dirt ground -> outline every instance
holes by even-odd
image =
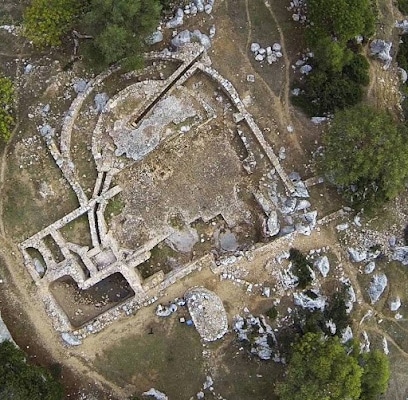
[[[171,399],[188,399],[199,391],[208,373],[215,378],[215,392],[229,399],[254,400],[273,397],[274,382],[283,374],[280,364],[258,362],[238,343],[231,332],[221,341],[212,345],[203,344],[194,329],[178,322],[179,317],[188,316],[183,308],[167,320],[154,316],[154,305],[140,310],[133,316],[120,319],[98,334],[89,336],[79,348],[65,348],[45,312],[44,307],[35,297],[36,289],[25,269],[16,243],[77,207],[76,199],[68,194],[66,186],[41,142],[33,139],[37,123],[26,116],[39,102],[44,104],[62,90],[49,81],[54,71],[46,66],[51,61],[24,44],[1,33],[5,39],[0,48],[1,65],[4,72],[21,82],[17,124],[12,141],[2,151],[0,170],[0,276],[4,282],[0,287],[0,311],[15,340],[28,353],[30,361],[44,365],[61,364],[67,398],[78,399],[84,393],[95,399],[123,399],[134,393],[138,395],[153,386],[165,389]],[[284,1],[221,0],[216,4],[212,22],[217,26],[217,36],[209,53],[215,68],[235,85],[242,98],[248,99],[248,107],[276,152],[283,146],[289,150],[283,165],[286,171],[298,170],[304,179],[313,176],[313,171],[309,167],[311,155],[320,144],[321,127],[317,127],[290,105],[290,89],[294,76],[291,66],[303,50],[304,44],[301,29],[293,21]],[[365,289],[369,279],[358,267],[350,264],[341,244],[342,239],[331,225],[315,232],[309,237],[296,237],[296,247],[304,251],[329,246],[336,262],[350,279],[360,301],[355,310],[356,332],[368,331],[374,345],[381,348],[383,336],[388,340],[392,367],[392,378],[386,399],[404,398],[408,396],[408,386],[403,366],[408,365],[407,320],[395,320],[388,308],[388,301],[399,294],[403,302],[402,315],[408,310],[404,303],[407,299],[406,272],[399,264],[378,266],[388,274],[391,283],[381,302],[374,307],[369,304]],[[169,287],[160,302],[165,303],[183,295],[188,288],[201,284],[218,294],[223,300],[231,324],[233,317],[247,308],[254,314],[264,313],[273,305],[274,297],[266,298],[232,282],[221,280],[206,268]],[[371,66],[372,82],[367,95],[368,100],[395,110],[398,97],[395,74],[390,75],[374,61]],[[285,241],[251,261],[243,260],[237,268],[243,279],[273,286],[276,280],[265,267],[270,259],[294,244]],[[278,41],[284,48],[284,56],[277,65],[262,67],[254,61],[248,47],[253,40],[268,45]],[[312,189],[312,197],[321,217],[337,210],[341,205],[340,199],[322,184]],[[95,176],[87,173],[89,152],[86,147],[76,149],[75,156],[83,171],[81,178],[85,186],[91,187]],[[27,58],[41,69],[42,78],[35,81],[29,77],[19,77]],[[74,243],[88,234],[79,221],[80,226],[66,227],[66,233]],[[389,1],[380,2],[383,18],[393,22],[394,15]],[[197,143],[194,155],[198,157],[200,145],[211,147],[211,157],[218,157],[223,148],[214,148],[214,143]],[[51,184],[52,194],[44,198],[37,194],[42,181]],[[292,304],[288,296],[282,300],[279,311],[283,317]],[[358,326],[362,316],[372,308],[375,316]],[[234,155],[228,164],[230,174],[234,176],[237,160]],[[184,180],[188,171],[178,171],[175,182]],[[70,103],[60,100],[61,110],[54,109],[56,115]],[[247,74],[255,75],[255,83],[246,82]],[[173,196],[184,194],[175,184]],[[397,232],[397,227],[384,226],[390,232]],[[68,83],[75,76],[75,71],[65,78]],[[59,53],[51,56],[65,62]],[[206,171],[189,171],[195,176]],[[32,148],[36,148],[36,156],[32,157]],[[293,133],[288,132],[287,126],[293,127]]]

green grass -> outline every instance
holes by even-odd
[[[194,395],[198,392],[202,383],[205,379],[201,354],[201,345],[199,336],[194,328],[176,322],[168,336],[164,329],[155,328],[153,334],[149,334],[146,326],[146,333],[140,336],[134,335],[110,346],[97,356],[94,364],[101,374],[121,386],[132,383],[141,391],[147,390],[152,387],[165,392],[172,399],[187,399]],[[166,320],[165,324],[172,323]]]
[[[112,218],[118,215],[122,212],[124,206],[124,202],[119,192],[119,194],[108,200],[107,206],[106,206],[104,214],[106,222],[109,226],[109,224]]]

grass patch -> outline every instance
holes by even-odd
[[[165,392],[170,398],[179,399],[187,399],[197,393],[204,379],[203,362],[201,355],[202,350],[199,336],[194,329],[183,324],[175,323],[168,334],[162,327],[154,329],[153,334],[148,334],[148,328],[143,336],[130,336],[106,348],[95,360],[95,367],[107,378],[122,386],[132,382],[141,391],[148,390],[151,386]]]
[[[66,240],[73,243],[84,246],[92,247],[92,242],[87,214],[83,214],[63,227],[60,231]]]
[[[113,218],[121,213],[124,207],[124,202],[120,194],[119,192],[119,194],[108,200],[108,202],[106,206],[104,214],[106,222],[109,226],[109,224],[112,219]]]

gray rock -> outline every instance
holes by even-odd
[[[381,60],[385,62],[385,67],[387,67],[388,68],[391,63],[392,59],[390,53],[392,46],[392,42],[386,42],[380,39],[376,39],[372,41],[371,46],[370,44],[371,55],[375,55]]]
[[[267,222],[267,228],[269,235],[270,236],[274,236],[278,234],[280,229],[280,225],[278,220],[278,216],[276,211],[272,211],[269,215]]]
[[[251,51],[254,53],[258,52],[258,51],[261,47],[259,43],[252,43],[251,46]]]
[[[285,160],[286,158],[286,151],[285,147],[281,147],[279,151],[279,152],[278,156],[280,160]]]
[[[398,68],[398,73],[399,71],[401,81],[403,84],[407,82],[408,78],[408,75],[406,70],[402,68]]]
[[[303,199],[299,201],[295,208],[296,211],[302,211],[310,207],[311,205],[312,204],[308,201]]]
[[[298,197],[304,198],[308,198],[309,197],[309,193],[305,184],[303,181],[299,181],[294,183],[294,186],[296,190],[294,195]]]
[[[353,334],[352,330],[350,326],[348,326],[342,331],[341,338],[341,343],[344,344],[353,339]]]
[[[293,294],[295,306],[296,305],[306,309],[313,310],[319,309],[319,310],[323,311],[326,305],[326,297],[325,297],[321,295],[316,291],[312,291],[316,294],[316,298],[312,298],[307,295],[304,293],[295,293]]]
[[[55,132],[55,130],[48,124],[46,124],[40,127],[39,131],[41,135],[42,136],[46,138],[50,138],[54,136]]]
[[[98,113],[102,113],[106,111],[106,105],[109,99],[109,97],[106,93],[102,92],[104,93],[99,93],[95,95],[94,99],[95,111]]]
[[[348,248],[348,252],[350,256],[351,261],[354,262],[361,262],[366,260],[367,258],[367,251],[363,250],[355,249],[357,248],[350,248],[352,247]]]
[[[194,30],[191,34],[191,40],[193,41],[197,40],[207,51],[211,46],[211,41],[209,37],[205,34],[198,30]]]
[[[392,311],[396,311],[400,308],[401,304],[401,300],[400,297],[396,297],[394,300],[390,301],[390,310]]]
[[[364,270],[365,274],[369,274],[373,272],[375,269],[376,265],[374,261],[371,261],[367,264],[366,265]]]
[[[73,88],[74,86],[74,91],[78,94],[84,92],[87,88],[88,84],[86,83],[88,82],[83,79],[80,79],[74,83]]]
[[[319,257],[314,263],[314,267],[317,268],[322,275],[322,276],[326,278],[330,270],[330,266],[329,261],[327,256],[321,256],[323,257]]]
[[[305,213],[303,217],[304,218],[306,222],[308,222],[311,227],[313,227],[316,225],[317,221],[317,211],[311,211],[306,213]]]
[[[71,346],[78,346],[82,344],[82,341],[76,336],[69,332],[63,332],[61,335],[62,338],[65,343]]]
[[[184,230],[176,231],[166,239],[166,243],[172,248],[177,251],[184,253],[190,253],[195,245],[199,240],[197,232],[194,228],[189,227]]]
[[[263,61],[265,57],[264,55],[258,54],[255,56],[255,60],[259,62]]]
[[[307,75],[312,71],[312,67],[308,64],[306,64],[300,67],[300,72],[305,75]]]
[[[0,343],[1,343],[7,340],[8,341],[10,341],[14,343],[14,341],[6,325],[0,315]]]
[[[189,30],[186,30],[179,32],[171,41],[172,46],[177,47],[175,48],[181,47],[191,42],[191,34]]]
[[[204,8],[205,13],[210,14],[211,14],[212,10],[212,5],[208,4],[206,4]]]
[[[336,226],[336,230],[339,232],[347,230],[349,228],[349,224],[347,223],[343,223],[341,224],[340,224]]]
[[[391,236],[388,241],[390,246],[391,247],[395,247],[397,243],[397,240],[395,236]]]
[[[199,12],[198,11],[197,7],[193,4],[192,6],[191,4],[190,11],[191,15],[195,15]]]
[[[316,125],[318,125],[322,123],[327,121],[329,119],[326,117],[320,117],[316,116],[311,118],[311,122]]]
[[[368,292],[372,305],[373,304],[378,301],[380,297],[383,293],[387,285],[388,281],[386,275],[382,273],[378,275],[374,275],[369,287]]]
[[[213,25],[210,27],[209,34],[210,39],[214,38],[214,37],[216,33],[216,29],[215,25]]]
[[[35,67],[31,64],[27,64],[24,68],[24,74],[30,74],[34,68]]]
[[[156,31],[146,39],[147,44],[152,45],[156,44],[162,41],[163,41],[163,33],[160,31],[158,30]]]
[[[236,237],[232,231],[228,230],[219,234],[219,241],[221,249],[225,251],[232,252],[237,250],[238,248],[238,243]]]
[[[42,115],[47,115],[49,113],[50,109],[50,104],[46,104],[46,106],[45,104],[41,110]]]
[[[202,0],[194,0],[194,4],[196,5],[198,12],[203,12],[204,10],[204,4]]]
[[[142,394],[143,396],[147,396],[152,397],[156,400],[168,400],[168,398],[165,394],[165,393],[159,391],[153,388],[150,389]]]
[[[183,11],[181,8],[178,8],[174,17],[166,23],[166,28],[171,28],[169,29],[175,28],[182,25],[183,23],[184,12]]]
[[[311,233],[311,229],[309,225],[297,224],[295,226],[296,231],[304,235],[309,236]]]
[[[277,52],[281,51],[282,47],[279,43],[274,43],[272,47],[272,49],[276,52]]]
[[[271,64],[277,61],[277,56],[274,54],[268,54],[266,58],[269,65],[270,64]]]
[[[408,246],[402,246],[400,247],[396,247],[393,252],[391,257],[393,260],[401,262],[404,265],[408,265]]]
[[[33,264],[34,268],[38,274],[42,277],[44,276],[46,269],[42,262],[37,258],[34,258],[33,260]]]
[[[291,197],[287,199],[286,199],[283,204],[281,208],[282,215],[283,214],[289,214],[293,213],[296,207],[297,202],[296,198]]]
[[[282,226],[281,233],[283,235],[287,235],[293,233],[295,231],[295,227],[293,226],[284,226],[283,228]]]

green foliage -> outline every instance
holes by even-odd
[[[373,209],[396,196],[403,189],[408,177],[408,134],[405,126],[396,124],[388,113],[377,110],[368,106],[358,106],[353,108],[336,113],[330,128],[323,137],[325,152],[320,165],[322,171],[330,181],[340,187],[354,205],[369,209]]]
[[[13,83],[9,78],[0,76],[0,138],[6,141],[10,138],[12,128],[15,122],[13,114],[14,92],[14,87]]]
[[[299,280],[298,284],[300,288],[304,288],[312,282],[311,270],[313,266],[311,262],[307,260],[305,256],[297,249],[291,247],[290,252],[289,260],[293,263],[293,273],[297,276]]]
[[[141,65],[144,39],[152,33],[159,22],[161,6],[159,0],[136,0],[132,1],[124,0],[90,0],[89,6],[83,18],[83,23],[86,28],[86,32],[96,39],[83,43],[86,47],[85,51],[86,59],[94,66],[102,68],[125,58],[125,67],[134,68]]]
[[[377,350],[376,350],[361,355],[360,363],[364,370],[363,373],[361,383],[361,390],[362,388],[360,399],[363,400],[376,400],[380,394],[384,394],[387,389],[388,383],[390,376],[389,360],[385,354]]]
[[[402,42],[399,44],[398,51],[396,58],[397,62],[399,66],[407,71],[408,71],[408,42],[404,36],[402,36],[401,39]]]
[[[407,15],[408,13],[408,0],[398,0],[398,7],[402,14]]]
[[[317,69],[310,73],[306,79],[303,91],[299,96],[292,98],[293,105],[300,107],[310,116],[333,114],[336,110],[341,109],[355,105],[361,101],[363,96],[362,88],[348,77],[341,74],[328,72]]]
[[[334,37],[339,42],[344,45],[350,40],[359,35],[370,36],[374,31],[374,26],[375,20],[371,0],[308,0],[307,4],[308,8],[308,20],[310,21],[307,33],[309,44],[313,47],[326,37]]]
[[[25,354],[11,342],[5,341],[0,344],[0,399],[28,400],[58,400],[62,399],[62,388],[59,382],[55,381],[49,372],[43,368],[27,364],[25,360]]]
[[[61,44],[61,37],[68,32],[79,13],[81,8],[81,1],[75,0],[32,0],[31,4],[26,9],[24,13],[24,35],[38,47],[53,46],[57,46]]]
[[[339,335],[347,326],[351,324],[351,320],[349,314],[347,314],[347,309],[346,305],[348,293],[347,286],[343,286],[340,290],[334,293],[330,299],[326,308],[324,312],[324,316],[326,321],[332,320],[336,326],[336,334]]]
[[[343,399],[358,400],[361,392],[361,378],[364,370],[359,366],[355,358],[348,356],[344,348],[340,343],[338,337],[331,337],[324,340],[320,334],[306,333],[294,346],[292,355],[288,365],[285,382],[278,384],[277,388],[277,392],[281,400],[345,400]]]
[[[343,70],[343,74],[356,83],[365,86],[369,85],[369,64],[366,58],[361,54],[354,54],[349,62],[345,63]]]
[[[278,314],[278,312],[275,306],[274,306],[270,308],[266,311],[266,315],[272,320],[275,320]]]

